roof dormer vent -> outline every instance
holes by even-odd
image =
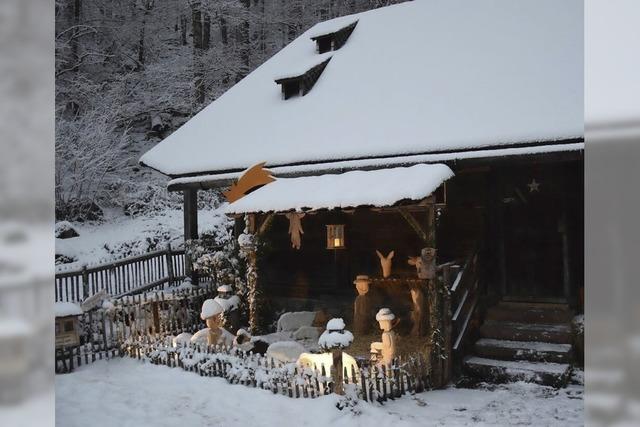
[[[336,31],[311,37],[311,40],[315,41],[317,53],[324,53],[340,49],[345,43],[357,25],[358,21],[356,21]]]
[[[326,60],[312,67],[305,72],[301,74],[280,77],[275,80],[277,84],[281,85],[283,98],[285,100],[295,96],[304,96],[310,91],[324,70],[331,58],[330,56]]]

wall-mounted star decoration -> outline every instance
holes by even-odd
[[[528,184],[527,185],[529,188],[529,192],[531,193],[535,192],[539,192],[540,183],[539,183],[533,178],[531,182]]]

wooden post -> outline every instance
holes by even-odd
[[[171,244],[169,243],[168,242],[166,249],[165,257],[167,268],[168,283],[170,287],[172,285],[175,279],[174,271],[173,267],[172,252]]]
[[[83,300],[87,299],[89,296],[89,279],[86,265],[85,264],[82,268],[82,278],[83,296]]]
[[[342,355],[342,348],[332,349],[333,362],[332,371],[333,369],[334,389],[335,393],[339,395],[344,395],[344,385]]]
[[[250,247],[245,247],[247,265],[246,280],[247,282],[249,310],[249,323],[250,331],[253,335],[258,332],[258,304],[257,275],[257,249],[254,241]],[[245,217],[245,221],[247,232],[252,235],[255,239],[257,230],[255,214],[247,214]]]
[[[157,300],[157,295],[156,297],[156,301],[153,301],[152,304],[153,326],[154,330],[156,334],[159,333],[160,329],[159,305],[159,303]]]
[[[432,196],[428,198],[427,207],[427,222],[426,239],[427,247],[435,248],[436,246],[435,214],[435,208],[434,197]]]
[[[449,285],[445,282],[444,287],[442,290],[443,294],[443,305],[442,309],[443,317],[443,335],[444,343],[443,347],[444,353],[443,368],[442,385],[446,385],[451,380],[452,376],[453,363],[452,360],[453,355],[452,350],[452,332],[453,334],[452,323],[451,296],[449,289]]]
[[[184,221],[184,238],[185,242],[188,240],[198,239],[198,233],[197,202],[197,189],[186,189],[183,191],[184,199],[183,201],[184,205],[183,209]],[[197,276],[192,267],[193,260],[190,259],[189,255],[185,253],[185,273],[192,278],[192,282],[194,285],[198,285]]]
[[[443,309],[442,298],[443,290],[439,289],[438,283],[435,274],[430,274],[427,280],[427,298],[429,310],[429,353],[427,359],[430,365],[431,379],[432,386],[436,388],[441,386],[442,367],[441,348],[442,343],[441,340],[445,332],[443,329],[446,314]],[[430,197],[427,204],[427,242],[427,248],[436,249],[436,225],[435,218],[436,216],[434,198]],[[435,254],[433,254],[433,262],[435,265]],[[423,248],[423,255],[425,251]]]

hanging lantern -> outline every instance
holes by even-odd
[[[331,224],[326,226],[327,228],[327,249],[345,249],[344,228],[344,224]]]

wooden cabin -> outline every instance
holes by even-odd
[[[578,2],[515,4],[474,2],[455,9],[446,2],[407,2],[325,22],[311,28],[142,157],[140,162],[169,176],[168,190],[184,193],[185,239],[197,238],[197,191],[231,187],[228,213],[243,221],[260,242],[251,259],[257,276],[250,284],[262,298],[250,303],[255,328],[260,309],[273,314],[280,310],[324,310],[351,320],[356,292],[353,282],[358,275],[372,278],[372,308],[388,307],[398,314],[400,335],[412,335],[416,306],[422,304],[429,318],[419,340],[405,340],[433,347],[436,337],[445,357],[474,376],[489,372],[497,379],[515,371],[517,379],[544,378],[547,383],[562,384],[569,370],[549,374],[541,362],[571,363],[570,317],[582,308],[583,270],[583,128],[582,5]],[[303,97],[282,97],[279,76],[301,76],[318,63],[323,63]],[[410,256],[430,263],[424,253],[435,250],[434,278],[407,263]],[[553,351],[535,355],[520,369],[520,354],[531,354],[526,343],[545,341]],[[348,28],[349,32],[333,50],[313,45]],[[385,257],[394,250],[390,277],[383,278],[377,250]],[[290,232],[301,227],[304,233],[294,240]],[[246,169],[263,170],[255,180]],[[423,289],[419,304],[411,290]]]

